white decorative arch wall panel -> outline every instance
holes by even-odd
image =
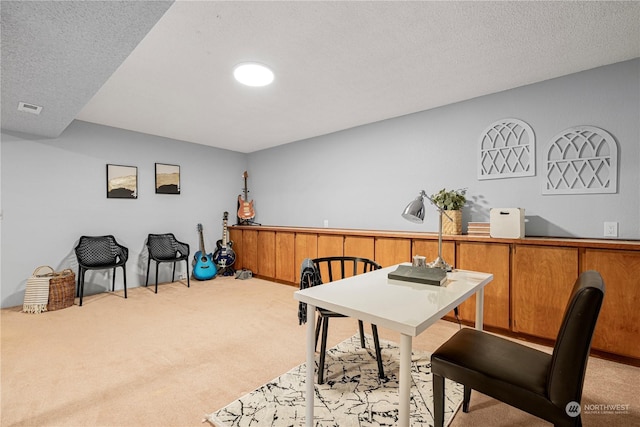
[[[518,119],[508,118],[494,122],[484,131],[479,140],[478,165],[478,179],[482,180],[529,176],[535,176],[535,136],[531,127],[526,123]]]
[[[577,194],[600,193],[617,193],[618,158],[617,145],[613,137],[605,130],[591,126],[577,126],[565,130],[554,137],[547,148],[545,155],[545,179],[542,194]]]

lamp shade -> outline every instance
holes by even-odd
[[[425,207],[422,195],[420,195],[407,206],[402,213],[402,217],[412,222],[417,223],[423,223],[425,215]]]

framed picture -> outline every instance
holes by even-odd
[[[157,194],[180,194],[180,166],[160,163],[155,163],[155,186]]]
[[[137,167],[133,166],[128,166],[107,164],[107,198],[137,199]]]

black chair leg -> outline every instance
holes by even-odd
[[[115,290],[115,286],[116,272],[116,267],[113,268],[112,285],[112,292],[116,291]]]
[[[175,276],[176,262],[173,262],[172,279],[172,284],[175,280]]]
[[[186,259],[185,261],[186,265],[186,274],[187,278],[188,288],[190,287],[190,278],[189,267],[189,263]]]
[[[318,384],[324,384],[324,371],[326,351],[327,337],[329,318],[325,317],[323,321],[322,332],[322,337],[320,355],[320,359],[318,367]]]
[[[146,288],[148,285],[149,273],[151,258],[149,258],[148,261],[146,277],[145,286]]]
[[[434,427],[443,427],[444,417],[444,377],[432,373],[433,380],[434,418]]]
[[[78,269],[77,284],[76,297],[79,297],[80,295],[80,279],[83,273],[83,271],[82,267],[79,267]]]
[[[465,385],[464,384],[463,403],[463,410],[464,414],[469,412],[469,407],[471,392],[471,388]]]
[[[122,266],[123,270],[123,276],[124,290],[124,294],[125,300],[127,297],[127,290],[126,273],[126,269],[124,265]]]
[[[376,358],[379,372],[379,378],[382,379],[385,377],[384,374],[384,370],[382,362],[381,352],[378,334],[377,327],[377,326],[372,324],[371,326],[372,328],[372,332],[374,340],[374,345],[376,354]]]
[[[85,270],[82,270],[79,274],[79,284],[78,288],[79,304],[80,308],[82,305],[83,300],[84,282],[84,278]]]
[[[364,335],[364,330],[363,323],[360,319],[358,322],[360,338],[361,346],[362,348],[366,348],[365,338]]]
[[[157,262],[156,263],[156,278],[155,291],[156,295],[158,291],[158,282],[159,264],[161,263]]]

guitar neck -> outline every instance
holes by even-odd
[[[223,232],[222,245],[225,246],[228,244],[227,225],[227,220],[224,220],[223,223]]]
[[[244,188],[243,190],[245,203],[248,199],[248,189],[247,182],[248,174],[246,170],[243,175],[244,181]]]
[[[204,254],[206,253],[205,250],[203,235],[202,230],[199,231],[200,249],[201,253]]]

